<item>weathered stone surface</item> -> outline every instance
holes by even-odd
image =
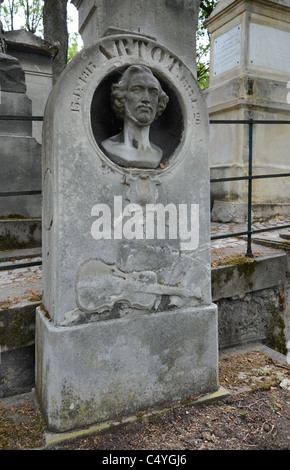
[[[36,140],[29,136],[3,135],[1,138],[1,146],[0,163],[2,170],[0,176],[0,183],[1,191],[5,192],[18,191],[41,191],[41,146]],[[41,217],[41,195],[34,196],[28,195],[26,196],[12,196],[0,198],[0,214],[5,215],[18,214],[27,217]]]
[[[263,120],[274,121],[273,124],[254,123],[252,161],[253,175],[265,175],[289,173],[289,147],[290,143],[289,124],[279,124],[279,121],[289,121],[290,111],[288,92],[290,67],[289,51],[290,33],[290,5],[288,1],[264,1],[262,9],[260,0],[221,0],[206,22],[211,38],[210,86],[205,95],[211,120]],[[210,128],[210,152],[211,178],[220,178],[244,176],[248,174],[249,144],[249,126],[240,124],[217,125],[212,124]],[[276,216],[284,216],[288,209],[290,189],[288,177],[266,179],[256,179],[252,181],[252,203],[259,206],[259,214],[265,219],[270,219],[273,213],[271,206],[275,204]],[[229,182],[214,183],[212,189],[216,200],[220,201],[219,207],[214,208],[212,216],[214,220],[234,222],[238,216],[246,220],[247,213],[243,210],[247,200],[248,181],[233,181]]]
[[[25,219],[19,219],[13,220],[6,220],[4,219],[0,220],[0,250],[7,250],[9,246],[14,247],[41,247],[42,238],[41,235],[41,220],[36,218],[30,219],[29,218]],[[23,203],[21,208],[23,211]],[[16,214],[16,212],[9,214]],[[18,206],[20,209],[20,204]]]
[[[1,96],[1,114],[9,116],[27,116],[32,115],[32,103],[25,93],[20,93],[8,92],[2,91]],[[32,121],[10,120],[1,120],[0,135],[27,136],[32,136]]]
[[[4,309],[2,301],[2,307],[0,311],[0,340],[1,352],[19,349],[29,346],[34,345],[35,339],[35,309],[39,304],[28,302],[19,303],[14,306],[5,308]]]
[[[243,296],[217,300],[218,309],[219,335],[219,348],[222,349],[252,342],[258,342],[262,341],[270,347],[279,351],[279,348],[285,348],[285,333],[283,325],[283,313],[280,309],[280,302],[279,287],[277,288],[271,288],[250,293],[250,292]],[[273,341],[273,329],[275,333],[274,343]]]
[[[58,51],[57,44],[52,44],[42,39],[29,31],[23,29],[15,30],[16,29],[9,31],[5,32],[5,36],[8,47],[8,52],[13,44],[16,49],[16,44],[18,44],[18,49],[22,49],[28,48],[37,50],[43,54],[51,55],[51,56],[55,55]]]
[[[205,388],[208,392],[217,390],[217,337],[216,308],[212,307],[163,312],[150,315],[144,314],[134,317],[63,328],[56,327],[45,316],[44,312],[38,309],[36,329],[39,340],[37,352],[38,391],[48,418],[49,428],[56,431],[62,431],[132,414],[156,405],[204,393]]]
[[[43,310],[37,310],[37,363],[36,386],[51,429],[61,431],[134,413],[148,407],[187,396],[212,392],[218,388],[217,359],[217,311],[211,301],[210,230],[210,198],[208,156],[208,119],[206,106],[196,79],[182,60],[161,44],[147,37],[131,33],[107,36],[84,48],[68,66],[57,82],[47,104],[44,120],[43,147]],[[150,70],[118,89],[118,100],[125,111],[122,122],[111,107],[111,89],[126,70],[137,64]],[[116,162],[111,153],[105,151],[103,142],[117,135],[112,144],[130,149],[126,161]],[[147,161],[158,147],[159,161],[150,166]],[[160,116],[162,90],[168,97],[167,105]]]
[[[15,93],[25,93],[26,91],[25,77],[24,72],[18,60],[15,58],[6,54],[0,53],[0,87],[1,91],[11,91]]]
[[[18,59],[25,73],[26,91],[27,97],[31,100],[32,106],[32,116],[43,116],[46,102],[52,88],[52,66],[53,58],[58,51],[58,45],[48,43],[32,33],[24,30],[14,30],[6,32],[7,48],[8,54]],[[42,133],[42,121],[33,121],[32,124],[33,136],[40,144]]]
[[[162,115],[170,99],[162,89],[160,82],[156,78],[148,67],[138,65],[134,65],[127,68],[117,83],[112,86],[111,100],[113,108],[117,118],[123,121],[123,126],[120,132],[115,135],[110,136],[100,143],[105,154],[114,162],[121,166],[150,169],[159,167],[163,156],[163,150],[151,141],[150,134],[151,124]],[[124,94],[125,86],[128,91]],[[129,100],[125,98],[129,96]]]
[[[0,398],[18,395],[29,392],[34,388],[35,380],[35,349],[34,345],[18,349],[1,352],[0,382]]]
[[[252,292],[273,287],[286,281],[287,263],[287,258],[285,253],[274,255],[270,255],[251,262],[246,262],[235,265],[218,267],[212,269],[212,290],[213,300],[215,301],[221,298],[227,298],[237,296],[242,296],[246,293]]]
[[[155,0],[139,1],[118,0],[118,2],[111,0],[100,0],[96,2],[92,0],[73,0],[74,5],[79,9],[79,30],[85,45],[88,45],[106,35],[113,28],[121,32],[135,33],[155,39],[180,57],[196,76],[196,58],[195,60],[196,41],[195,37],[198,23],[198,12],[200,0],[193,1],[189,0]]]
[[[83,316],[82,310],[76,300],[76,287],[78,300],[84,296],[80,289],[84,281],[82,266],[95,260],[116,268],[127,276],[134,272],[141,279],[142,273],[155,272],[154,311],[163,309],[164,305],[183,306],[209,305],[211,301],[210,285],[209,226],[209,173],[207,155],[208,120],[205,106],[199,87],[188,68],[172,53],[154,41],[138,36],[119,35],[106,38],[84,49],[68,67],[51,95],[46,110],[44,135],[43,183],[44,195],[44,304],[55,324],[68,324]],[[136,63],[145,65],[153,71],[169,97],[169,102],[162,116],[152,125],[151,138],[154,143],[163,149],[162,165],[155,169],[125,168],[111,161],[103,152],[100,145],[103,140],[111,135],[120,125],[109,105],[111,85],[125,68]],[[152,239],[144,236],[143,229],[132,228],[135,234],[124,235],[124,230],[131,232],[127,217],[121,217],[119,226],[116,222],[128,203],[138,204],[137,209],[143,211],[150,204],[171,204],[179,210],[179,204],[188,204],[188,231],[192,222],[192,240],[186,235],[187,243],[167,233],[164,239],[157,239],[156,231]],[[116,224],[113,231],[98,239],[98,226],[99,204],[105,204]],[[125,315],[132,311],[123,305],[119,315]],[[99,287],[96,267],[94,278],[96,293]],[[98,316],[93,314],[92,319],[97,320]],[[61,281],[56,273],[61,274]],[[178,291],[171,294],[171,289]]]
[[[41,191],[41,147],[36,140],[32,138],[32,122],[28,120],[21,120],[22,115],[28,118],[32,115],[32,104],[26,93],[25,74],[19,60],[7,54],[0,54],[0,72],[1,114],[14,118],[2,120],[0,126],[1,147],[0,162],[1,166],[0,185],[2,192]],[[14,214],[30,217],[40,217],[41,213],[41,201],[40,196],[10,196],[6,195],[0,199],[0,216],[7,216]],[[20,119],[15,120],[14,116],[20,116]]]
[[[39,303],[19,303],[13,307],[3,308],[3,302],[0,311],[0,357],[1,361],[0,368],[0,398],[21,394],[29,391],[35,386],[35,309]]]

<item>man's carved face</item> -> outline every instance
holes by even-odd
[[[144,72],[140,72],[131,77],[125,99],[125,114],[127,118],[133,120],[134,123],[139,126],[145,126],[149,125],[154,121],[156,114],[158,105],[160,89],[160,85],[157,79],[149,73]]]

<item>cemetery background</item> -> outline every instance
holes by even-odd
[[[270,292],[272,309],[275,304],[276,309],[281,307],[281,296],[283,293],[281,289],[281,280],[284,282],[286,278],[287,269],[285,268],[286,258],[284,252],[279,251],[278,256],[279,260],[282,260],[282,265],[278,264],[278,269],[274,275],[274,280],[272,279],[270,280],[270,284],[265,287],[269,289],[269,285],[272,290],[271,292],[267,290],[266,298]],[[231,258],[232,252],[243,252],[245,244],[240,240],[242,244],[236,245],[231,239],[229,243],[232,243],[232,247],[229,247],[229,244],[222,246],[222,244],[218,245],[218,251],[214,252],[215,248],[213,243],[213,265],[219,263],[221,254],[224,248],[224,252],[223,256],[224,260]],[[243,338],[237,338],[233,337],[233,332],[237,332],[236,328],[231,326],[231,332],[229,332],[225,335],[220,337],[224,341],[224,345],[232,345],[238,343],[242,341],[246,342],[250,339],[246,332]],[[255,291],[253,288],[253,279],[248,280],[248,286],[241,292],[235,293],[245,299],[245,294],[252,295],[251,293]],[[278,233],[273,236],[271,243],[271,247],[276,244],[280,248],[282,247],[281,243],[284,243],[283,247],[285,247],[284,239],[280,237],[279,229]],[[270,257],[270,262],[272,266],[272,256],[270,253],[272,248],[267,249],[267,248],[262,249],[261,246],[260,244],[258,250],[260,255],[265,250]],[[223,231],[226,227],[225,225],[221,227],[219,223],[215,225],[214,222],[212,227],[214,231],[219,230]],[[230,303],[233,304],[233,302],[240,302],[237,300],[233,300],[233,290],[230,293]],[[258,282],[256,290],[260,295],[261,289],[259,283],[260,278],[258,275]],[[228,311],[229,303],[227,303],[224,309]],[[262,305],[264,301],[269,304],[269,299],[265,299],[267,300],[262,300]],[[259,334],[261,333],[260,324],[258,327]],[[222,313],[222,303],[225,301],[221,301],[221,306],[220,310]],[[264,333],[263,331],[260,339],[263,339]],[[253,300],[252,296],[248,301],[248,302]],[[25,305],[26,310],[30,309]],[[29,251],[29,256],[31,256],[31,251]],[[31,306],[31,301],[27,304]],[[275,251],[275,256],[277,255],[277,251]],[[29,298],[33,299],[33,295]],[[285,266],[281,269],[281,266]],[[253,339],[258,339],[254,337]],[[268,271],[268,267],[266,270]],[[285,313],[285,307],[284,310]]]

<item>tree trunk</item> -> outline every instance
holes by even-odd
[[[67,0],[45,0],[44,3],[43,17],[44,35],[44,39],[52,44],[59,43],[59,51],[55,57],[53,63],[53,79],[54,84],[67,64],[68,44],[67,14]]]

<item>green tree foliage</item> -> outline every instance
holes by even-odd
[[[25,29],[43,38],[44,34],[43,27],[43,12],[45,0],[4,0],[3,4],[0,7],[0,15],[4,26],[4,30]],[[76,32],[69,35],[68,56],[68,61],[75,56],[79,49],[79,33]],[[68,17],[68,22],[72,22],[71,18]],[[47,0],[45,1],[49,2],[52,0]]]
[[[79,51],[79,43],[78,38],[79,40],[79,34],[77,33],[72,34],[74,35],[70,35],[69,40],[68,51],[67,62],[71,62],[70,61]]]
[[[18,12],[20,6],[18,1],[12,0],[5,0],[4,4],[0,6],[0,14],[4,29],[7,30],[13,30],[14,28],[14,19]]]
[[[20,6],[24,12],[25,21],[24,28],[32,33],[36,33],[39,27],[42,23],[43,9],[43,0],[19,0]]]
[[[16,17],[20,18],[22,19],[22,23],[19,27],[27,30],[33,33],[41,33],[43,10],[43,0],[5,0],[1,6],[1,15],[3,22],[5,30],[15,30],[15,21]]]
[[[208,88],[209,82],[209,63],[210,41],[208,33],[204,25],[204,21],[208,18],[217,4],[218,4],[219,0],[202,0],[200,5],[199,20],[199,25],[197,33],[197,77],[200,85],[202,89]]]

